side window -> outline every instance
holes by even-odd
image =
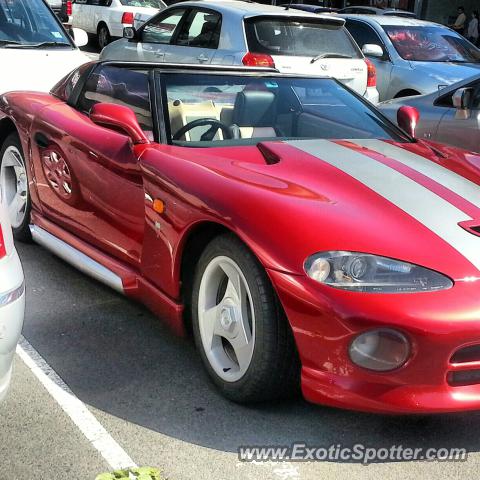
[[[77,105],[77,109],[87,114],[96,103],[112,103],[122,105],[131,108],[135,113],[138,121],[142,129],[153,139],[153,124],[150,104],[148,74],[148,70],[137,70],[100,65],[95,71],[91,73],[81,94]]]
[[[175,43],[179,45],[214,49],[218,48],[221,26],[221,15],[213,12],[199,11],[193,10],[189,15],[180,32]]]
[[[156,18],[145,26],[142,32],[142,42],[147,43],[153,43],[168,44],[170,43],[185,12],[185,9],[177,9],[179,10],[170,11],[166,16],[162,15]]]
[[[384,45],[377,33],[368,25],[357,21],[347,20],[345,25],[347,29],[353,37],[361,49],[365,44],[373,44],[380,45],[384,50],[386,50]]]
[[[112,1],[113,0],[88,0],[88,4],[91,5],[96,6],[100,6],[107,7],[111,5]]]

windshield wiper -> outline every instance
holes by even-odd
[[[0,40],[0,47],[6,46],[9,45],[21,45],[21,43],[16,41],[8,40]]]
[[[28,49],[48,47],[58,48],[59,47],[63,48],[66,47],[71,47],[70,43],[65,42],[45,41],[47,42],[43,42],[36,44],[21,44],[17,42],[8,42],[8,44],[4,45],[6,49],[7,48],[23,48]]]
[[[351,56],[337,53],[325,53],[323,54],[317,55],[317,56],[311,59],[310,63],[312,64],[321,59],[328,58],[344,58],[349,59],[353,58]]]

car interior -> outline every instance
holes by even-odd
[[[329,79],[305,80],[296,81],[281,79],[236,78],[231,81],[226,78],[224,83],[212,78],[212,83],[190,84],[183,80],[176,85],[166,80],[166,102],[171,140],[174,144],[208,146],[223,143],[254,144],[263,139],[308,138],[392,138],[392,129],[375,115],[362,101],[357,100],[335,81]]]

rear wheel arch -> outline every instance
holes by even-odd
[[[401,98],[411,96],[421,95],[421,93],[416,90],[412,89],[404,89],[402,90],[396,94],[394,98]]]

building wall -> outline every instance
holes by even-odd
[[[445,24],[449,24],[449,17],[456,17],[457,13],[456,13],[458,6],[464,6],[468,18],[470,18],[471,12],[476,9],[480,9],[480,5],[478,0],[423,0],[421,10],[421,17],[427,20],[433,21]]]

